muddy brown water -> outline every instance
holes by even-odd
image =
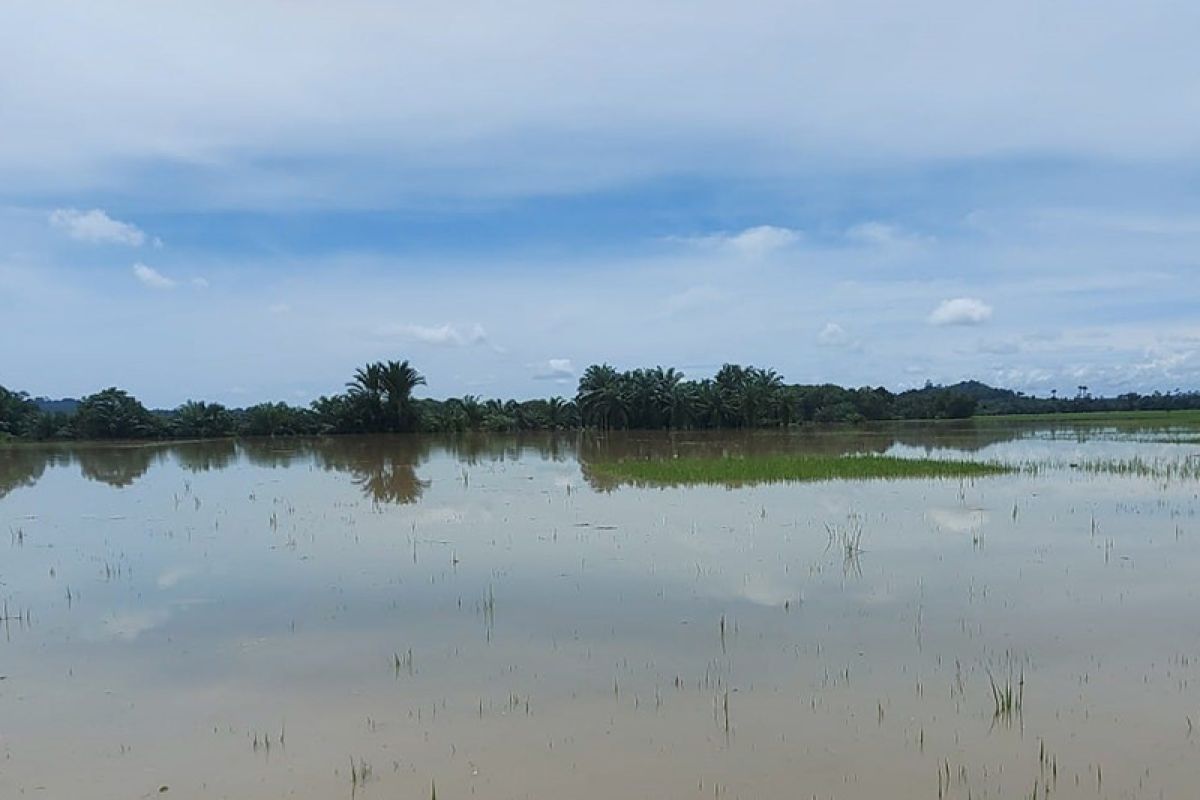
[[[388,437],[137,445],[21,446],[0,451],[0,798],[428,798],[557,798],[1028,798],[1189,798],[1200,788],[1200,482],[1184,469],[1099,474],[1069,465],[1112,459],[1160,467],[1187,465],[1200,452],[1199,431],[970,423],[792,434]],[[800,452],[880,452],[999,460],[1039,468],[990,478],[648,488],[599,481],[588,465],[615,456]],[[998,713],[992,683],[1014,690],[1015,702]],[[859,529],[859,548],[848,552],[843,535]]]

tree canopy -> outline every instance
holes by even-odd
[[[621,371],[609,364],[590,365],[581,375],[574,397],[516,400],[486,399],[474,394],[440,400],[413,396],[427,381],[408,360],[367,363],[355,371],[341,393],[320,397],[305,407],[272,401],[234,410],[217,403],[190,400],[174,410],[151,411],[129,393],[113,386],[78,400],[32,399],[27,393],[0,387],[0,439],[167,439],[379,433],[553,430],[588,428],[600,430],[645,429],[685,430],[777,427],[903,419],[963,419],[975,414],[1200,409],[1200,393],[1126,394],[1113,398],[1094,397],[1081,385],[1072,398],[1040,398],[971,381],[944,387],[928,383],[921,388],[895,393],[883,387],[846,388],[832,384],[789,384],[773,369],[725,363],[712,377],[691,379],[675,368],[658,366]]]

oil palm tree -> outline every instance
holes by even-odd
[[[636,369],[622,374],[628,413],[628,426],[632,428],[650,429],[660,427],[658,409],[655,401],[659,383],[659,376],[655,370],[643,369]]]
[[[76,430],[85,437],[95,439],[152,438],[160,434],[163,428],[160,419],[151,414],[138,400],[123,390],[111,387],[82,399],[75,416]]]
[[[728,425],[737,426],[744,424],[747,416],[745,407],[746,393],[746,385],[750,377],[751,369],[735,364],[724,364],[714,377],[714,382],[721,396],[721,416],[720,426]]]
[[[417,413],[411,394],[416,387],[425,384],[425,378],[406,361],[372,362],[356,370],[353,379],[347,384],[349,396],[361,406],[367,429],[375,431],[411,431],[416,427]]]
[[[623,426],[628,423],[629,415],[628,403],[621,375],[609,364],[590,365],[581,377],[577,397],[577,401],[584,424],[609,429],[615,426]]]
[[[379,362],[375,362],[356,369],[353,379],[347,383],[349,394],[356,396],[365,396],[377,402],[382,395],[382,375],[383,365]]]
[[[426,379],[405,360],[400,362],[389,361],[381,365],[381,375],[380,380],[383,391],[384,404],[387,414],[387,425],[390,430],[399,431],[410,431],[415,429],[417,420],[416,408],[413,402],[412,394],[416,387],[426,384]]]
[[[188,401],[176,409],[173,419],[173,434],[188,438],[208,438],[229,436],[234,432],[235,422],[232,414],[222,404],[192,401]]]
[[[675,369],[658,366],[651,372],[654,383],[652,401],[655,412],[654,427],[682,428],[688,425],[691,413],[688,385],[684,383],[682,373]]]
[[[379,431],[384,429],[383,386],[383,363],[375,362],[356,369],[353,379],[347,383],[347,393],[357,408],[362,427],[368,431]]]
[[[721,389],[714,380],[706,379],[695,384],[693,391],[693,405],[692,418],[694,423],[703,428],[718,428],[723,426],[734,414],[729,402],[729,394]]]
[[[779,411],[782,400],[781,394],[783,386],[782,378],[773,370],[750,367],[746,372],[741,391],[742,397],[741,407],[743,424],[752,427],[767,423],[777,424],[779,417]]]
[[[472,430],[478,430],[482,425],[484,418],[484,408],[478,396],[474,395],[466,395],[458,401],[463,411],[465,418],[467,427]]]
[[[555,396],[546,401],[545,410],[547,424],[554,429],[561,429],[571,427],[575,422],[577,414],[576,404],[561,397]]]

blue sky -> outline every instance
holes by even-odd
[[[949,2],[562,3],[204,2],[17,3],[0,8],[0,285],[0,383],[39,395],[79,395],[117,383],[158,407],[197,397],[239,404],[278,399],[299,403],[338,389],[360,362],[407,357],[429,378],[429,395],[569,396],[586,364],[675,365],[698,377],[729,361],[773,366],[791,380],[906,386],[973,378],[1035,392],[1196,389],[1200,381],[1200,57],[1192,41],[1200,16],[1195,3],[1013,2],[986,7]]]

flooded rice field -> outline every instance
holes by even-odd
[[[0,449],[0,797],[91,798],[847,798],[1186,798],[1200,786],[1200,432],[976,423],[796,434],[390,437]],[[1013,474],[986,477],[654,487],[601,478],[592,466],[621,456],[868,452],[994,461],[1021,467]]]

